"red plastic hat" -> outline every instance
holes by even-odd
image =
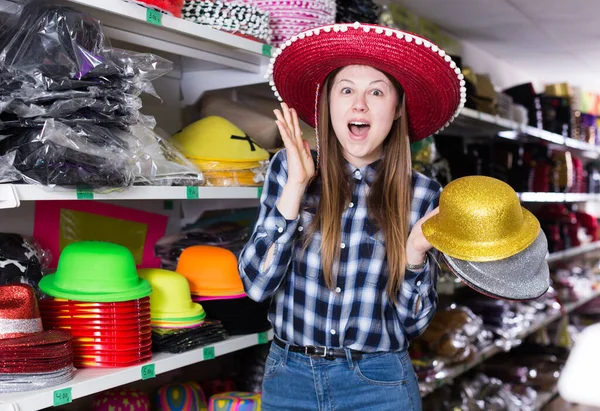
[[[309,30],[292,37],[275,51],[267,75],[271,80],[270,84],[276,96],[298,112],[299,117],[314,128],[316,124],[316,102],[319,90],[328,75],[336,69],[350,65],[368,65],[389,74],[401,84],[406,96],[410,141],[415,142],[441,131],[453,121],[466,102],[466,92],[464,78],[456,64],[446,53],[433,43],[414,34],[382,26],[355,23],[323,26]]]

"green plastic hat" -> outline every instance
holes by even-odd
[[[162,269],[153,268],[149,269],[140,269],[138,273],[140,277],[146,280],[151,284],[153,291],[150,300],[151,316],[153,320],[174,321],[196,321],[200,322],[206,317],[203,308],[200,304],[192,302],[189,284],[187,279],[182,275],[176,272]]]
[[[77,301],[92,302],[117,302],[134,300],[146,297],[152,293],[152,289],[149,283],[138,276],[133,255],[126,247],[112,243],[96,241],[83,241],[70,244],[64,248],[60,256],[56,273],[43,277],[39,284],[40,289],[45,293],[54,297]]]

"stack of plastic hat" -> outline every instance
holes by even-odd
[[[269,153],[261,147],[240,129],[222,117],[210,116],[191,124],[173,136],[173,140],[182,153],[203,172],[207,185],[218,186],[261,186],[268,166]]]
[[[239,273],[237,258],[231,251],[220,247],[200,245],[187,248],[182,252],[177,265],[177,272],[186,277],[190,286],[193,301],[201,302],[207,313],[208,318],[220,320],[229,334],[233,335],[246,334],[265,331],[271,328],[267,318],[269,302],[257,303],[246,296]]]
[[[442,253],[443,258],[453,273],[469,286],[480,293],[496,298],[519,301],[535,299],[543,295],[549,288],[549,270],[546,260],[548,249],[547,241],[538,221],[533,214],[521,206],[517,195],[509,185],[497,179],[481,176],[471,176],[458,179],[448,184],[442,192],[440,200],[439,213],[425,222],[422,229],[427,240]]]
[[[106,391],[105,391],[97,395],[94,400],[91,411],[150,411],[151,407],[150,400],[145,392],[129,388],[118,388]]]
[[[208,406],[206,397],[202,388],[197,382],[188,382],[186,383],[174,383],[163,386],[157,391],[156,398],[157,410],[164,411],[208,411]]]
[[[205,321],[206,313],[200,304],[192,302],[189,284],[185,277],[173,271],[151,268],[153,269],[141,269],[137,272],[141,278],[149,282],[153,290],[150,300],[150,305],[153,347],[154,351],[165,351],[177,353],[226,339],[227,335],[222,325],[217,321]]]
[[[54,386],[71,380],[74,376],[73,359],[73,353],[70,334],[63,331],[44,331],[34,290],[30,285],[0,285],[0,393],[27,391]]]
[[[238,392],[234,391],[235,392],[227,392],[213,395],[209,401],[209,411],[228,411],[232,410],[247,411],[260,411],[261,407],[261,393]]]
[[[75,367],[120,367],[138,364],[150,360],[152,348],[150,320],[150,302],[148,297],[152,291],[149,283],[138,277],[134,257],[128,249],[122,246],[105,242],[88,241],[73,243],[65,247],[59,259],[56,273],[44,277],[39,284],[41,290],[55,299],[45,299],[40,301],[43,322],[48,329],[67,330],[73,335],[74,359]]]

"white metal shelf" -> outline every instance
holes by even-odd
[[[140,5],[120,0],[62,0],[63,3],[75,7],[101,21],[105,28],[105,32],[110,38],[145,47],[212,63],[224,67],[228,67],[256,73],[264,71],[271,53],[271,47],[262,43],[179,18],[168,15],[161,14],[160,20],[151,18],[157,14]]]
[[[595,242],[576,247],[566,250],[550,254],[547,258],[547,263],[552,263],[581,255],[587,253],[600,250],[600,241]]]
[[[21,184],[0,184],[0,208],[7,208],[18,207],[20,202],[27,201],[52,200],[159,200],[212,199],[258,199],[262,192],[262,187],[209,187],[203,186],[199,187],[191,186],[134,186],[107,192],[94,192],[86,190],[80,190],[57,187],[50,188],[45,186]]]
[[[564,203],[583,202],[600,201],[600,194],[586,193],[554,193],[532,192],[523,192],[517,194],[521,202],[538,203]]]
[[[456,378],[493,356],[504,351],[504,340],[496,340],[494,344],[488,346],[478,353],[474,359],[468,362],[451,367],[440,371],[432,381],[421,383],[421,395],[425,396],[431,393],[441,386],[451,383]],[[587,296],[575,302],[565,304],[562,310],[535,321],[524,331],[516,337],[511,348],[520,344],[520,341],[544,327],[556,321],[562,317],[563,313],[567,314],[573,311],[595,298],[600,296],[600,289],[592,292]]]
[[[0,395],[0,411],[34,411],[54,406],[53,400],[54,392],[70,388],[73,400],[137,381],[142,380],[142,368],[153,363],[155,374],[157,375],[189,365],[221,356],[253,346],[264,343],[273,338],[273,330],[264,333],[233,337],[221,342],[179,354],[158,353],[153,355],[152,360],[143,364],[126,368],[110,369],[104,369],[92,368],[77,370],[75,378],[67,383],[46,389],[10,395]]]
[[[456,131],[469,135],[496,134],[500,133],[499,136],[511,139],[517,139],[519,135],[523,135],[542,140],[569,149],[577,150],[583,152],[587,157],[596,158],[600,157],[600,147],[595,145],[565,137],[561,135],[506,119],[499,116],[490,114],[467,108],[464,108],[459,116],[449,127],[447,133],[457,132]]]

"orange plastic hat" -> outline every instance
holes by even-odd
[[[228,296],[245,293],[243,286],[238,270],[238,262],[236,256],[230,251],[221,247],[199,245],[186,248],[180,256],[176,271],[187,278],[190,284],[190,290],[192,294],[211,297]]]

